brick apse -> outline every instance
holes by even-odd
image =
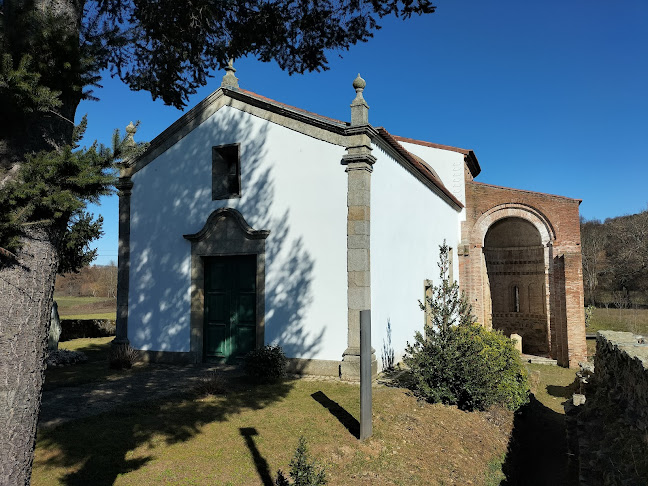
[[[487,327],[501,330],[506,335],[516,333],[522,336],[523,353],[552,357],[562,366],[575,367],[586,358],[579,216],[579,200],[564,197],[494,186],[473,181],[466,173],[466,221],[462,223],[462,236],[459,251],[459,264],[460,278],[478,321]]]

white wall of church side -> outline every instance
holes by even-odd
[[[131,201],[131,253],[128,336],[131,343],[136,349],[185,352],[190,351],[190,295],[191,243],[182,237],[199,231],[212,211],[221,207],[236,208],[254,229],[271,230],[266,242],[266,296],[265,341],[282,345],[287,355],[293,357],[339,360],[347,344],[346,204],[347,176],[340,162],[346,149],[315,139],[227,106],[222,108],[185,137],[131,177],[134,184]],[[242,198],[212,201],[212,146],[240,142]]]
[[[453,260],[457,263],[457,248],[460,213],[425,186],[404,168],[378,147],[374,146],[372,154],[377,157],[372,175],[371,200],[371,268],[372,342],[380,368],[382,344],[386,336],[387,322],[391,323],[393,348],[398,362],[402,357],[407,341],[412,342],[415,331],[423,331],[424,315],[417,304],[424,296],[424,280],[429,279],[439,284],[439,271],[437,265],[440,245],[445,241],[453,248]],[[458,269],[455,262],[454,276],[458,281]]]
[[[399,143],[409,152],[416,155],[421,158],[435,170],[446,187],[453,195],[465,205],[464,154],[452,151],[441,149],[400,141]]]

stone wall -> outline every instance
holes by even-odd
[[[115,320],[97,319],[61,319],[61,333],[59,339],[60,342],[81,338],[91,338],[115,336]]]
[[[586,391],[586,402],[571,415],[576,417],[577,452],[579,459],[580,485],[619,484],[631,486],[648,484],[648,339],[625,332],[600,331],[597,336],[594,376]]]

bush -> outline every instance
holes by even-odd
[[[85,363],[88,359],[84,353],[71,350],[61,349],[57,350],[49,351],[46,358],[46,363],[47,367],[51,367],[72,365],[78,363]]]
[[[111,345],[110,353],[108,359],[110,368],[119,370],[124,369],[130,369],[138,361],[139,353],[129,345]]]
[[[226,389],[226,384],[222,375],[215,371],[208,371],[198,382],[194,388],[194,390],[197,395],[202,397],[207,396],[220,395],[225,393]]]
[[[249,352],[244,359],[244,369],[247,375],[259,382],[272,382],[278,380],[286,375],[286,369],[287,359],[281,347],[278,346],[267,345]]]
[[[408,343],[403,361],[411,369],[414,392],[429,401],[457,405],[464,410],[485,410],[496,404],[515,410],[528,402],[528,384],[526,371],[511,340],[497,331],[490,331],[475,323],[471,308],[464,294],[459,292],[458,283],[449,281],[449,247],[444,243],[440,247],[439,265],[441,285],[432,287],[431,297],[427,297],[425,304],[420,303],[421,308],[429,312],[431,324],[425,324],[425,337],[417,331],[413,345]]]
[[[455,405],[464,410],[486,410],[496,403],[514,411],[528,402],[528,386],[527,373],[511,340],[499,332],[487,330],[477,323],[450,327],[445,331],[430,330],[425,338],[418,332],[413,345],[408,344],[404,361],[410,369],[414,379],[415,393],[429,401]]]
[[[324,468],[320,467],[315,461],[310,461],[305,439],[302,435],[299,439],[298,446],[290,463],[290,476],[293,480],[292,486],[322,486],[327,484],[327,481]],[[290,483],[281,470],[277,472],[276,486],[290,486]]]

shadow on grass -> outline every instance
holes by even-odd
[[[575,392],[575,388],[574,384],[572,384],[565,386],[551,385],[547,385],[546,388],[548,394],[554,397],[562,398],[567,399],[571,398],[574,392]]]
[[[230,384],[227,394],[208,400],[198,400],[196,395],[188,393],[151,401],[130,404],[114,411],[68,423],[56,428],[39,432],[39,446],[50,449],[49,458],[42,461],[42,465],[53,467],[62,467],[72,471],[60,479],[61,484],[72,486],[81,485],[112,485],[119,475],[137,470],[153,459],[153,455],[147,452],[155,450],[155,444],[162,441],[168,445],[185,442],[200,434],[204,426],[210,423],[227,421],[232,416],[246,409],[261,409],[285,397],[294,385],[288,381],[272,385],[253,386],[240,380],[235,384]],[[272,484],[267,464],[256,448],[253,439],[253,429],[241,429],[241,434],[245,439],[264,484]],[[135,449],[137,457],[131,457]]]
[[[72,349],[83,353],[89,358],[87,362],[67,366],[47,368],[43,390],[51,390],[61,387],[77,386],[82,384],[105,380],[106,378],[133,372],[122,372],[109,369],[108,360],[112,338],[107,339],[105,338],[85,338],[77,340],[69,341],[59,344],[59,349]]]
[[[355,438],[360,439],[360,425],[358,420],[339,404],[331,399],[321,391],[319,391],[312,394],[311,397],[329,411]]]
[[[531,394],[529,403],[518,411],[515,416],[513,432],[509,442],[507,455],[502,470],[507,478],[500,484],[511,486],[570,486],[578,484],[568,467],[567,446],[564,415],[556,412],[545,406]]]
[[[273,486],[274,484],[270,472],[268,464],[264,457],[260,453],[254,441],[254,436],[258,435],[256,428],[250,427],[239,428],[240,433],[246,441],[246,444],[252,456],[256,469],[264,486]]]

